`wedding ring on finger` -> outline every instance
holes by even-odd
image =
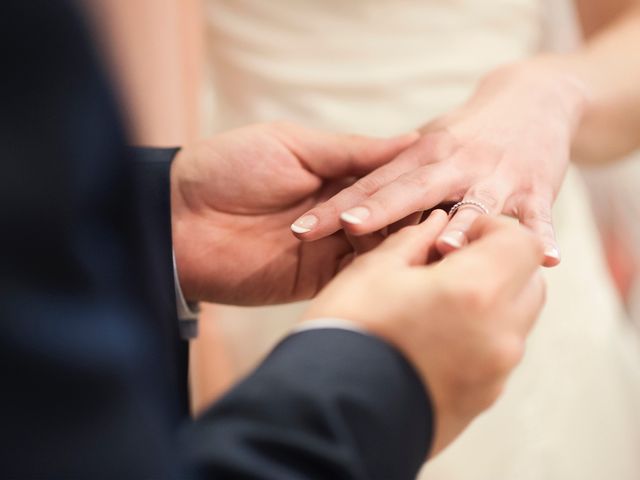
[[[455,215],[457,211],[464,207],[472,207],[478,210],[485,215],[489,215],[490,212],[486,206],[480,202],[472,200],[462,200],[457,203],[450,209],[449,214],[449,218],[451,218]]]

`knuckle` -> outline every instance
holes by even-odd
[[[373,175],[368,175],[356,181],[350,188],[353,191],[363,196],[367,196],[376,191],[380,188],[380,183],[378,179]]]
[[[527,207],[523,215],[523,220],[527,222],[535,221],[536,222],[540,222],[548,224],[552,223],[551,209],[546,205],[538,204],[534,204]]]
[[[493,295],[477,284],[472,284],[468,285],[463,285],[457,288],[456,300],[460,306],[469,312],[473,312],[482,313],[489,309],[494,302]]]
[[[497,210],[500,206],[500,201],[498,192],[496,188],[492,186],[484,185],[478,186],[473,186],[467,194],[467,196],[469,199],[478,201],[485,205],[492,212]]]
[[[428,169],[424,168],[419,168],[411,172],[406,173],[401,176],[396,180],[401,187],[406,189],[415,190],[422,190],[429,182],[430,177]]]
[[[493,377],[501,377],[509,373],[521,360],[524,354],[524,341],[519,335],[511,334],[513,335],[503,336],[493,340],[487,360],[487,364],[489,375]]]
[[[415,164],[419,166],[424,166],[442,161],[448,158],[460,148],[459,141],[452,136],[446,129],[436,129],[430,128],[429,131],[423,132],[422,136],[412,145],[408,151],[415,160]]]

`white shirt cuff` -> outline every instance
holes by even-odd
[[[174,285],[176,300],[177,315],[179,322],[180,334],[183,339],[189,339],[197,337],[198,330],[197,326],[198,316],[200,312],[198,304],[189,304],[186,300],[182,292],[179,280],[175,258],[175,254],[172,250],[173,265]]]

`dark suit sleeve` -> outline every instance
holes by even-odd
[[[304,332],[283,342],[257,371],[200,420],[187,426],[183,436],[184,455],[179,456],[178,431],[185,420],[176,393],[185,391],[184,343],[178,344],[171,260],[169,177],[171,151],[146,151],[131,160],[117,108],[73,0],[4,0],[0,17],[0,46],[5,74],[0,77],[0,144],[3,160],[0,182],[0,360],[0,470],[2,478],[181,479],[203,474],[215,478],[408,478],[415,472],[428,444],[430,421],[427,399],[414,372],[394,350],[376,339],[342,331]]]
[[[181,338],[175,300],[175,289],[173,275],[170,194],[170,176],[171,164],[179,148],[146,148],[138,147],[128,149],[132,171],[134,190],[134,200],[133,204],[138,243],[137,256],[144,266],[145,278],[143,285],[145,303],[153,309],[153,316],[164,340],[165,349],[171,359],[169,367],[164,371],[172,384],[178,386],[177,391],[182,414],[188,414],[188,391],[187,387],[188,343]]]
[[[230,479],[413,479],[425,459],[431,439],[433,419],[429,399],[418,376],[406,360],[393,348],[375,337],[338,329],[323,329],[299,333],[287,338],[273,351],[259,368],[183,432],[183,446],[187,461],[201,478]]]
[[[193,467],[195,475],[206,478],[307,479],[413,479],[425,458],[431,435],[432,422],[430,403],[419,378],[411,367],[397,351],[375,337],[338,329],[324,329],[299,333],[286,339],[255,372],[201,418],[185,430],[186,465]],[[141,234],[147,248],[148,266],[166,268],[169,247],[157,238],[170,239],[169,175],[171,162],[178,149],[138,149],[133,150],[140,222],[144,228]],[[174,354],[182,347],[176,329],[177,321],[165,326],[172,345],[167,345]],[[169,298],[164,308],[176,310],[171,290],[158,295],[159,285],[154,288],[154,298]],[[166,277],[160,270],[152,275]]]
[[[124,146],[125,139],[119,114],[103,72],[72,0],[5,0],[0,15],[0,50],[4,68],[0,80],[0,149],[2,156],[0,187],[0,478],[129,479],[181,478],[175,445],[177,426],[183,422],[175,394],[187,381],[173,382],[176,367],[166,345],[173,340],[162,331],[176,312],[143,300],[153,288],[152,277],[166,289],[172,288],[170,238],[157,230],[153,244],[142,240],[139,234],[145,227],[135,209],[144,209]],[[161,251],[155,271],[143,262],[140,252]],[[162,211],[155,216],[167,226],[168,212]],[[167,175],[159,185],[168,185]]]
[[[432,421],[429,400],[417,375],[400,354],[377,338],[343,330],[325,329],[299,333],[285,340],[252,375],[185,431],[186,465],[192,466],[196,474],[205,478],[308,479],[412,479],[425,458],[431,435]],[[170,239],[169,177],[170,164],[178,149],[134,149],[140,212],[138,216],[149,234]],[[162,251],[162,244],[150,238],[144,244],[157,247],[156,260],[150,259],[149,266],[162,265],[167,253]],[[174,323],[168,327],[173,339],[178,340]],[[176,308],[171,301],[164,308]]]

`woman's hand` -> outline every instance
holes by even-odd
[[[391,162],[361,179],[326,202],[308,211],[295,224],[313,225],[313,229],[297,235],[304,240],[316,240],[336,231],[342,226],[351,235],[362,235],[382,229],[409,216],[413,213],[430,209],[442,203],[464,201],[481,203],[493,216],[502,213],[516,217],[539,236],[545,247],[545,266],[558,264],[560,257],[551,218],[551,208],[563,180],[569,161],[572,137],[579,121],[585,99],[582,87],[574,80],[542,61],[503,68],[491,74],[482,81],[473,97],[463,106],[424,127],[422,138]],[[459,248],[468,242],[467,233],[474,220],[483,213],[481,208],[469,203],[458,210],[438,240],[438,248],[443,253]]]
[[[437,453],[454,439],[472,419],[495,401],[502,389],[509,374],[522,357],[526,336],[543,305],[544,284],[538,268],[543,256],[541,243],[525,229],[508,221],[483,216],[469,231],[470,246],[445,258],[442,262],[425,265],[435,241],[447,222],[446,213],[437,210],[421,225],[407,227],[390,236],[372,251],[357,258],[332,281],[310,305],[305,319],[336,318],[348,319],[398,348],[413,365],[427,387],[435,409],[436,423],[432,454]],[[512,260],[503,262],[506,254]]]

